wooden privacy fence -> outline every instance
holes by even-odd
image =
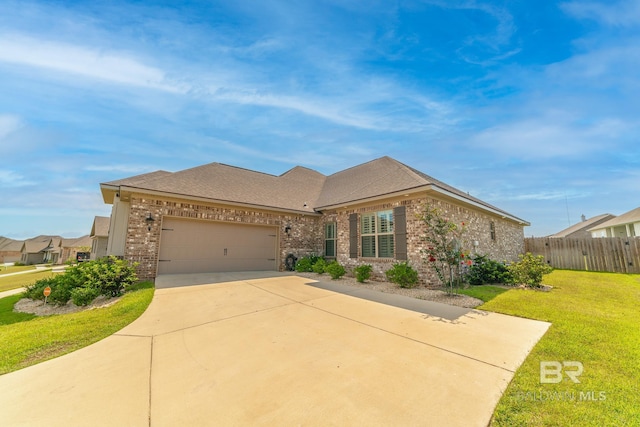
[[[537,255],[542,255],[549,264],[555,268],[564,269],[628,273],[640,273],[640,237],[615,237],[611,238],[581,238],[577,239],[567,238],[525,238],[525,251]]]

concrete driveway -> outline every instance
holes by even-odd
[[[431,315],[370,300],[305,284],[309,279],[275,273],[238,273],[234,274],[164,276],[157,279],[157,289],[151,305],[139,319],[112,336],[74,353],[0,377],[0,421],[7,426],[154,426],[334,425],[339,426],[408,425],[486,426],[499,399],[520,364],[550,324],[475,310],[458,311],[458,318]],[[429,303],[425,307],[456,315],[439,304]]]

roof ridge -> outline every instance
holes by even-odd
[[[324,174],[314,169],[305,166],[297,165],[292,168],[286,171],[277,177],[283,177],[288,174],[295,170],[303,169],[307,171],[313,172],[324,177],[327,177]]]
[[[224,163],[215,162],[210,164],[211,165],[216,164],[220,166],[223,166],[243,171],[259,174],[266,175],[272,177],[278,177],[277,175],[271,174],[266,172],[254,170],[246,168],[233,165],[226,164]],[[208,165],[203,165],[206,166]]]
[[[386,155],[381,157],[367,161],[368,162],[358,164],[345,169],[343,169],[332,174],[329,177],[349,171],[353,169],[367,165],[371,163],[385,159],[396,160]]]

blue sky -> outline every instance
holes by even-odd
[[[278,175],[299,164],[328,174],[386,155],[390,156],[531,222],[524,234],[544,237],[579,221],[581,215],[620,214],[640,206],[640,1],[387,1],[240,1],[125,2],[121,1],[1,1],[0,10],[0,236],[21,239],[44,233],[75,237],[89,233],[95,215],[109,216],[110,208],[101,201],[99,183],[156,170],[176,171],[216,161]]]

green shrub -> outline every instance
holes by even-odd
[[[346,272],[345,268],[340,264],[336,261],[334,261],[330,263],[325,267],[325,270],[331,277],[334,280],[338,279],[343,276]]]
[[[478,255],[473,258],[473,263],[469,269],[466,278],[471,285],[498,284],[505,284],[511,282],[511,276],[508,267],[504,264],[490,259],[486,256],[482,255]]]
[[[322,258],[319,258],[312,266],[313,273],[314,272],[318,274],[322,274],[325,273],[327,265],[326,261]]]
[[[70,293],[73,303],[78,306],[85,306],[93,301],[97,297],[100,295],[100,290],[96,288],[88,286],[79,287],[72,289]]]
[[[98,289],[102,295],[114,297],[120,295],[129,286],[137,281],[137,276],[135,270],[135,265],[131,265],[126,261],[125,261],[112,256],[93,261],[80,263],[76,266],[70,268],[67,270],[77,270],[77,274],[78,278],[82,279],[82,286],[92,286]]]
[[[368,264],[364,264],[357,266],[354,270],[357,282],[362,283],[370,278],[370,277],[372,270],[372,265]]]
[[[56,284],[56,280],[58,276],[53,276],[38,280],[31,284],[26,286],[26,289],[24,293],[24,296],[31,299],[44,299],[43,291],[47,287],[51,287],[53,291],[53,289]]]
[[[298,260],[295,266],[295,270],[298,272],[313,272],[313,265],[321,258],[316,255],[309,255],[304,257],[303,257]]]
[[[295,270],[298,272],[313,272],[312,267],[313,265],[308,257],[304,257],[300,259],[299,259],[295,265]]]
[[[18,267],[16,266],[24,266],[27,264],[17,261],[19,262],[15,262],[14,265],[14,266]]]
[[[418,282],[418,272],[410,266],[408,262],[406,261],[402,262],[394,263],[392,267],[388,270],[385,273],[390,282],[398,284],[401,288],[411,288],[415,286]]]
[[[126,288],[137,281],[135,270],[136,264],[130,264],[126,261],[121,260],[112,256],[98,260],[81,263],[70,267],[62,274],[39,280],[27,287],[25,294],[28,298],[37,299],[44,299],[43,291],[47,286],[51,288],[51,293],[48,300],[58,304],[66,304],[75,294],[80,301],[97,292],[95,296],[102,295],[111,297],[120,295]],[[76,291],[77,288],[90,288],[96,291],[80,290]]]
[[[511,263],[511,264],[508,268],[512,278],[512,282],[517,285],[523,284],[530,287],[540,287],[542,281],[543,275],[551,273],[554,269],[545,263],[544,258],[542,255],[535,256],[528,252],[523,255],[519,255],[520,261]]]

